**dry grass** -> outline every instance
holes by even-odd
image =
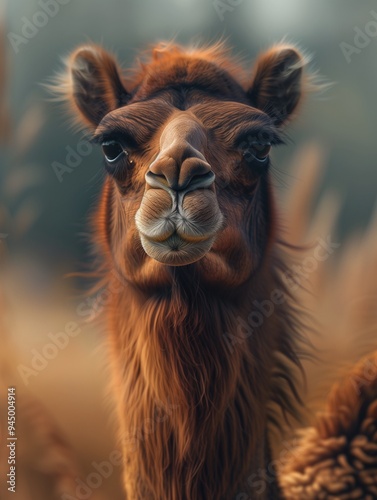
[[[314,333],[308,331],[309,338],[318,349],[319,362],[315,363],[304,363],[308,381],[308,389],[304,395],[304,400],[311,411],[321,408],[332,384],[346,373],[364,356],[377,349],[377,217],[373,218],[365,232],[350,237],[344,242],[337,240],[335,228],[341,203],[338,197],[332,193],[326,193],[322,198],[314,215],[309,214],[324,167],[323,152],[318,145],[307,145],[298,153],[291,172],[296,180],[293,184],[284,203],[285,211],[284,220],[288,222],[287,231],[289,242],[297,244],[309,244],[309,249],[301,255],[299,262],[304,264],[306,256],[312,257],[319,237],[325,241],[328,237],[338,246],[328,258],[318,262],[318,267],[313,271],[309,270],[300,282],[309,292],[301,291],[297,300],[309,309]]]

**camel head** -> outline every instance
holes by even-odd
[[[274,230],[274,214],[269,181],[270,149],[282,142],[281,130],[296,109],[302,95],[304,58],[294,46],[277,45],[259,57],[249,76],[229,61],[223,48],[215,47],[198,50],[187,50],[175,45],[157,45],[147,61],[141,64],[126,78],[114,58],[100,47],[92,45],[77,48],[68,59],[68,70],[62,90],[69,99],[78,120],[92,130],[95,142],[101,145],[107,177],[97,221],[108,253],[116,267],[129,280],[139,285],[164,284],[170,279],[173,267],[182,266],[196,273],[203,282],[215,286],[235,287],[246,281],[258,267],[268,249]]]

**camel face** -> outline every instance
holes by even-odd
[[[108,179],[105,188],[109,199],[104,211],[103,234],[117,268],[123,276],[136,284],[150,285],[171,282],[171,267],[189,266],[202,282],[226,288],[239,285],[248,279],[260,264],[266,252],[274,227],[274,218],[269,185],[270,148],[281,142],[279,129],[295,109],[301,94],[301,73],[303,62],[301,55],[292,47],[278,46],[258,59],[251,84],[243,85],[238,79],[238,74],[218,49],[188,52],[178,47],[155,49],[151,60],[136,71],[129,83],[123,78],[115,60],[99,47],[90,46],[79,49],[71,55],[69,93],[80,119],[94,129],[94,138],[102,147]]]
[[[97,128],[96,135],[101,140],[107,169],[120,195],[124,224],[117,234],[118,239],[125,235],[125,254],[133,253],[142,266],[148,266],[148,260],[153,259],[155,267],[192,265],[203,259],[201,264],[195,266],[204,280],[245,279],[259,263],[268,240],[267,228],[270,209],[267,182],[269,166],[269,152],[272,145],[279,142],[279,135],[271,120],[265,113],[245,104],[214,99],[210,96],[194,94],[185,101],[186,110],[180,110],[172,103],[165,103],[162,99],[149,102],[149,106],[159,110],[158,116],[148,124],[148,106],[143,102],[130,104],[106,115]],[[135,122],[144,122],[145,130],[136,129]],[[255,211],[257,220],[250,220],[248,214]],[[242,268],[237,264],[243,262]]]
[[[203,278],[207,268],[213,269],[211,280],[216,278],[216,268],[222,273],[218,278],[221,282],[235,272],[235,254],[244,263],[243,272],[247,275],[258,262],[250,260],[250,249],[253,226],[245,215],[250,209],[251,203],[260,215],[261,230],[255,235],[263,250],[267,240],[266,230],[269,206],[268,199],[260,195],[269,164],[268,152],[272,136],[270,133],[261,135],[263,120],[258,120],[262,114],[242,104],[218,102],[212,99],[206,104],[206,97],[202,95],[200,104],[195,104],[186,111],[173,110],[172,115],[163,128],[158,141],[158,150],[145,175],[146,184],[143,198],[136,215],[136,224],[143,248],[148,256],[166,265],[187,265],[205,258],[199,268]],[[245,124],[239,124],[238,133],[229,122],[232,115],[236,115],[239,122],[244,115]],[[253,136],[247,135],[247,127],[258,127]],[[252,152],[254,145],[260,148],[260,159]],[[261,253],[253,257],[259,260]],[[266,126],[269,120],[265,115]]]

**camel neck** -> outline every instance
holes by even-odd
[[[231,498],[239,488],[251,488],[245,481],[253,472],[267,467],[263,440],[261,445],[260,436],[266,435],[267,407],[271,382],[270,378],[273,361],[273,336],[265,334],[268,320],[248,337],[243,331],[248,320],[246,302],[238,307],[222,298],[207,295],[198,287],[195,293],[176,286],[160,295],[133,295],[131,290],[126,290],[123,297],[118,297],[117,311],[123,310],[122,316],[117,315],[113,327],[113,354],[117,359],[117,385],[121,388],[120,417],[122,424],[123,448],[133,474],[132,485],[125,486],[139,495],[129,498],[142,498],[147,490],[153,498],[180,499]],[[135,484],[135,473],[139,479]]]

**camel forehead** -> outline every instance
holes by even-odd
[[[278,145],[281,141],[270,117],[256,108],[237,102],[220,100],[212,96],[204,95],[191,99],[186,99],[183,109],[178,107],[174,95],[177,91],[170,91],[165,94],[145,101],[135,102],[112,111],[105,116],[97,128],[95,135],[98,142],[109,137],[124,136],[128,139],[129,144],[141,145],[146,143],[160,131],[161,139],[168,134],[169,142],[179,137],[196,138],[195,142],[201,137],[200,142],[210,145],[208,141],[204,140],[203,135],[207,133],[213,138],[213,133],[225,145],[232,146],[242,134],[249,138],[258,136],[262,131],[269,142]]]
[[[95,135],[99,139],[109,136],[118,135],[127,135],[137,143],[145,143],[159,130],[166,133],[173,134],[183,133],[190,129],[201,135],[207,131],[213,132],[226,143],[230,141],[240,132],[247,130],[249,134],[263,130],[267,131],[271,135],[273,143],[279,143],[278,134],[270,117],[256,108],[237,102],[220,100],[207,94],[186,99],[183,108],[176,101],[183,102],[177,97],[178,92],[173,90],[148,100],[130,104],[112,111],[105,116],[97,128]]]
[[[153,63],[144,67],[142,74],[139,75],[139,83],[134,91],[134,100],[145,99],[169,88],[176,89],[189,89],[193,90],[198,89],[209,93],[214,96],[229,98],[242,101],[245,100],[245,93],[239,82],[231,76],[229,72],[219,66],[214,62],[203,59],[185,56],[181,56]]]

